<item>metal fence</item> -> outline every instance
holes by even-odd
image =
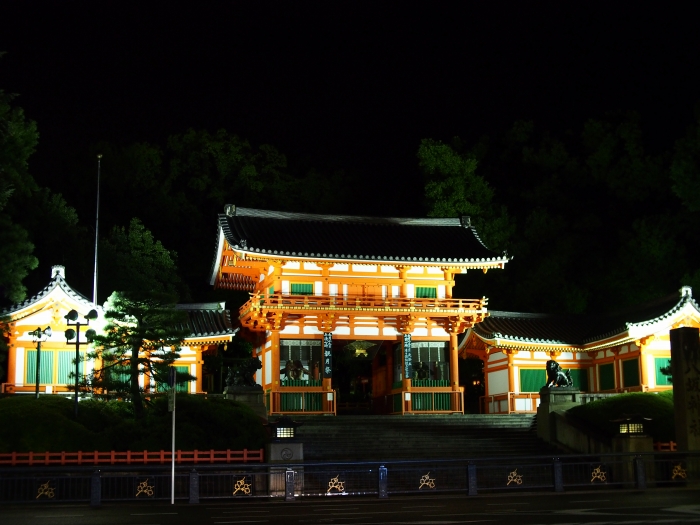
[[[175,499],[197,504],[202,500],[250,498],[283,498],[288,501],[303,497],[372,495],[383,498],[401,494],[452,493],[476,494],[515,491],[539,492],[577,490],[608,490],[626,488],[674,487],[700,482],[700,453],[664,452],[663,453],[545,456],[457,460],[273,464],[204,465],[175,467]],[[163,466],[132,466],[1,468],[0,473],[0,502],[87,502],[96,506],[104,502],[135,500],[169,500],[171,496],[171,470]]]

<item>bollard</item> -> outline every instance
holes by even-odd
[[[635,476],[635,485],[638,490],[646,490],[646,475],[644,462],[642,456],[637,456],[634,458]]]
[[[560,458],[556,457],[553,460],[553,480],[554,488],[555,492],[563,492],[564,488],[562,466]]]
[[[199,504],[199,473],[193,468],[189,475],[189,504]]]
[[[384,466],[380,466],[378,472],[378,494],[380,499],[384,499],[388,498],[388,493],[387,489],[388,481],[387,474],[388,476],[387,468]]]
[[[467,468],[468,472],[467,471],[468,477],[468,495],[473,496],[477,495],[477,470],[475,464],[469,463]]]
[[[90,491],[90,503],[91,507],[99,507],[101,504],[101,475],[99,469],[91,474]]]
[[[285,473],[285,501],[295,501],[295,473],[292,469],[287,469]]]

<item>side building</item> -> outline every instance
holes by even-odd
[[[563,316],[514,312],[492,311],[485,321],[471,328],[460,342],[460,357],[478,359],[484,362],[485,395],[481,399],[480,412],[488,413],[535,412],[539,403],[539,391],[547,382],[545,363],[551,359],[556,360],[564,370],[569,370],[575,387],[590,395],[630,392],[662,391],[672,388],[669,377],[660,371],[670,363],[670,329],[686,326],[700,327],[700,308],[692,296],[691,287],[683,286],[680,292],[632,309],[614,314],[583,316]]]
[[[0,312],[1,320],[8,326],[7,339],[9,350],[7,365],[7,381],[2,384],[2,393],[33,394],[38,390],[41,394],[67,394],[73,392],[76,345],[67,342],[64,333],[69,327],[65,316],[72,310],[76,310],[82,329],[85,325],[85,318],[93,308],[98,314],[87,327],[101,332],[105,324],[103,309],[72,288],[66,281],[64,266],[53,266],[49,283],[37,294]],[[187,312],[186,327],[191,333],[185,340],[175,365],[181,372],[187,372],[198,378],[184,386],[189,393],[199,393],[206,389],[207,384],[203,384],[203,355],[209,353],[216,354],[219,345],[230,342],[236,331],[232,324],[230,313],[222,302],[221,303],[185,304],[176,306]],[[80,343],[77,349],[83,357],[89,349],[84,328],[79,331]],[[87,360],[79,364],[79,374],[84,376],[92,371],[94,363]],[[155,385],[147,385],[147,389],[155,389]],[[37,361],[40,370],[37,376]]]
[[[290,213],[227,206],[218,219],[218,239],[210,281],[215,288],[247,291],[251,298],[239,309],[241,330],[250,338],[263,365],[256,378],[264,389],[269,413],[336,413],[338,403],[361,391],[377,413],[464,412],[464,401],[458,375],[458,336],[487,317],[487,298],[467,299],[452,297],[456,274],[502,269],[509,259],[484,247],[468,217],[443,219],[427,218],[388,218]],[[368,372],[348,375],[348,370],[360,362],[368,363]]]

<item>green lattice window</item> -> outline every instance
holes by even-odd
[[[654,358],[655,374],[655,382],[657,386],[672,386],[672,380],[671,376],[667,376],[661,372],[661,368],[665,368],[670,366],[670,359],[666,358]]]
[[[291,295],[313,295],[313,283],[291,283]]]
[[[588,373],[587,369],[570,369],[570,375],[572,380],[573,386],[583,391],[588,391]]]
[[[544,368],[528,369],[521,368],[519,371],[520,387],[520,392],[538,392],[546,384],[547,380],[546,370]]]
[[[639,370],[639,363],[637,358],[622,361],[623,383],[623,387],[634,387],[640,385]]]
[[[53,352],[41,352],[40,359],[40,375],[39,380],[40,384],[53,384]],[[25,379],[25,384],[36,384],[36,366],[37,350],[28,350],[26,354]]]
[[[602,364],[598,366],[599,379],[600,389],[601,391],[608,390],[615,390],[615,380],[614,363],[609,363],[607,364]]]
[[[189,381],[184,382],[178,382],[176,385],[176,393],[187,393],[188,389]],[[189,367],[186,365],[183,366],[174,366],[175,369],[178,376],[183,375],[189,375]],[[156,392],[165,392],[169,390],[169,385],[165,382],[156,382]]]
[[[75,373],[75,366],[74,362],[75,358],[75,352],[71,351],[58,351],[58,371],[57,384],[75,384],[75,377],[70,375]],[[79,376],[82,376],[83,372],[83,362],[81,361],[78,366],[79,370]]]
[[[437,287],[428,287],[416,286],[416,298],[437,298]]]

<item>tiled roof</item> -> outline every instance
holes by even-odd
[[[488,249],[482,242],[467,218],[387,218],[293,213],[259,210],[227,206],[227,213],[219,215],[219,224],[225,238],[235,249],[249,253],[322,259],[400,262],[490,263],[491,265],[508,261],[506,254],[499,255]]]
[[[233,336],[237,330],[232,323],[230,310],[226,310],[223,303],[197,303],[193,304],[180,304],[175,307],[187,312],[187,320],[180,328],[187,328],[190,332],[189,338],[202,338],[224,336],[228,335]]]
[[[596,316],[568,316],[497,311],[491,310],[488,317],[482,322],[474,326],[472,330],[476,335],[485,340],[501,339],[516,344],[520,342],[524,343],[559,346],[581,347],[587,344],[624,334],[634,327],[656,324],[673,316],[688,304],[700,312],[700,308],[693,298],[689,287],[683,287],[680,298],[677,293],[634,308],[613,314],[603,314]]]
[[[0,315],[10,315],[34,304],[40,301],[49,295],[54,289],[59,288],[69,297],[77,303],[91,309],[96,307],[99,311],[102,307],[93,305],[92,301],[72,288],[68,284],[65,279],[63,267],[54,266],[52,269],[52,277],[48,284],[39,292],[21,302],[8,307],[0,311]]]

